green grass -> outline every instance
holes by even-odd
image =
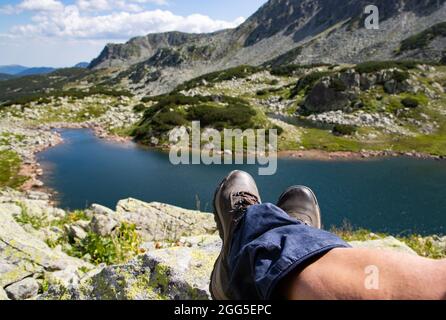
[[[24,204],[20,202],[16,204],[21,208],[21,214],[14,219],[19,223],[23,225],[27,225],[27,224],[31,225],[34,229],[38,230],[44,227],[48,226],[47,219],[48,218],[44,215],[40,216],[30,215],[27,208]]]
[[[330,130],[319,129],[315,128],[306,128],[303,130],[302,141],[302,146],[307,149],[311,149],[322,150],[330,152],[339,151],[349,151],[358,152],[364,149],[365,145],[366,144],[362,143],[351,137],[336,136],[332,134]]]
[[[16,134],[8,132],[4,132],[0,134],[0,146],[10,146],[12,142],[13,141],[22,142],[27,137],[21,134]]]
[[[21,160],[18,154],[9,150],[4,151],[0,151],[0,188],[9,187],[13,188],[17,188],[21,186],[27,179],[27,178],[19,174],[21,165]]]

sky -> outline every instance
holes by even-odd
[[[68,67],[84,61],[88,62],[97,56],[107,43],[122,43],[133,37],[156,32],[174,31],[193,32],[211,32],[222,29],[236,27],[257,10],[267,0],[20,0],[10,1],[0,0],[0,65],[19,64],[31,67],[43,66],[60,67]]]

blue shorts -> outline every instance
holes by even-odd
[[[328,232],[310,227],[292,218],[281,209],[271,204],[262,204],[249,207],[246,213],[235,230],[229,260],[231,277],[230,282],[231,294],[235,299],[244,300],[267,300],[276,298],[275,289],[278,283],[292,271],[299,270],[312,258],[323,254],[335,248],[346,248],[350,246],[336,236]]]

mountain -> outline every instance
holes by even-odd
[[[203,74],[240,65],[258,65],[267,64],[278,65],[296,63],[304,64],[321,62],[328,63],[356,63],[368,60],[413,59],[441,60],[446,47],[445,34],[440,24],[446,20],[446,0],[377,0],[373,2],[380,10],[380,30],[367,30],[364,26],[364,8],[371,3],[367,0],[270,0],[239,27],[208,34],[191,34],[176,32],[153,34],[134,38],[123,44],[108,44],[97,58],[92,61],[89,67],[93,70],[111,68],[118,70],[112,83],[125,83],[134,92],[150,94],[159,94],[170,90],[182,82]],[[421,47],[416,45],[418,38],[426,39]],[[415,46],[405,46],[404,42],[414,41]]]
[[[75,65],[74,64],[74,68],[86,68],[88,67],[90,63],[88,62],[81,62],[79,63]]]
[[[0,66],[0,73],[16,76],[18,77],[31,75],[46,74],[52,72],[56,70],[55,68],[47,67],[28,67],[20,65],[6,65],[4,66]]]
[[[47,74],[52,72],[56,70],[55,68],[49,67],[35,67],[31,68],[28,68],[14,75],[19,77],[32,75]]]
[[[3,65],[5,66],[0,66],[0,73],[6,74],[13,75],[17,74],[26,70],[29,68],[24,66],[18,65]]]
[[[8,80],[13,78],[15,76],[8,74],[4,73],[0,73],[0,80]]]

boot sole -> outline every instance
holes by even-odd
[[[211,275],[211,279],[210,283],[209,288],[210,293],[213,300],[231,300],[231,298],[224,292],[222,282],[221,284],[222,279],[217,275],[221,274],[222,260],[224,255],[226,239],[225,238],[225,231],[221,222],[222,218],[218,213],[215,199],[216,200],[223,186],[233,174],[239,172],[239,170],[235,170],[230,173],[226,177],[219,185],[216,189],[214,196],[213,206],[214,208],[214,217],[221,240],[222,239],[223,243],[221,251],[216,261]],[[258,201],[262,202],[261,201],[260,196]]]
[[[217,277],[218,274],[220,274],[220,269],[222,264],[221,262],[224,250],[224,232],[223,227],[220,220],[221,219],[217,213],[215,200],[218,194],[228,179],[235,171],[233,171],[222,181],[216,189],[214,193],[214,199],[213,203],[214,211],[214,217],[221,240],[222,239],[223,243],[221,251],[214,265],[213,270],[211,274],[211,279],[209,289],[213,300],[230,300],[223,291],[219,280]]]

